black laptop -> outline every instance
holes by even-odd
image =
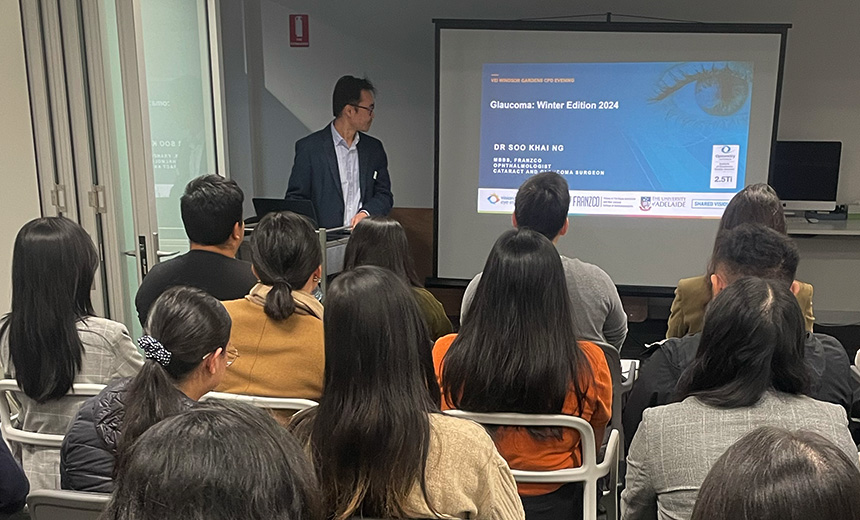
[[[265,215],[272,212],[289,211],[307,217],[315,228],[319,225],[314,207],[312,202],[308,200],[298,199],[264,198],[253,198],[252,200],[256,215],[245,220],[245,224],[256,224]]]

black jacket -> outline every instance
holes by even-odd
[[[113,473],[121,426],[125,412],[124,397],[130,378],[124,378],[112,382],[99,394],[88,399],[77,413],[64,439],[61,450],[61,488],[70,490],[109,493],[113,491]]]
[[[62,489],[82,491],[108,493],[112,492],[115,461],[125,412],[125,400],[127,388],[131,378],[114,380],[99,394],[88,399],[76,415],[64,439],[61,450],[61,461],[60,468]],[[195,402],[180,393],[181,398],[190,408]]]
[[[646,408],[668,404],[681,400],[675,393],[675,387],[683,372],[694,360],[702,334],[698,333],[678,338],[672,338],[650,347],[640,356],[641,364],[638,377],[628,396],[622,414],[625,437],[625,450],[628,449]],[[844,406],[849,417],[858,385],[852,377],[847,353],[839,341],[828,335],[816,333],[806,333],[805,359],[810,371],[810,387],[807,395],[815,399]]]
[[[15,460],[6,443],[0,440],[0,515],[10,514],[19,511],[24,507],[26,498],[29,491],[29,484],[24,472]],[[5,396],[0,396],[0,398],[5,398]]]

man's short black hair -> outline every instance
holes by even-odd
[[[180,200],[181,215],[186,233],[191,242],[203,245],[219,245],[225,243],[229,238],[236,223],[242,221],[244,196],[242,191],[235,181],[226,179],[218,175],[206,175],[195,178],[187,184],[184,194]]]
[[[372,83],[367,78],[358,78],[348,75],[340,78],[336,83],[333,94],[333,113],[334,117],[338,117],[346,106],[360,103],[361,93],[364,89],[375,94],[376,90]]]
[[[514,213],[518,227],[528,228],[542,234],[552,241],[561,232],[567,218],[570,202],[569,188],[565,179],[557,173],[548,171],[533,176],[521,185],[516,195]]]
[[[730,284],[737,279],[748,276],[782,281],[789,285],[793,282],[799,262],[799,253],[797,247],[791,239],[776,231],[759,224],[743,224],[730,230],[721,231],[717,237],[713,260],[713,264],[718,271],[723,271],[728,278],[725,283]]]

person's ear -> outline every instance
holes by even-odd
[[[560,237],[566,235],[569,229],[570,223],[569,218],[565,218],[565,221],[563,226],[559,232],[557,236]]]
[[[319,265],[313,274],[314,277],[321,280],[322,274],[322,265]]]
[[[800,291],[801,287],[800,283],[796,280],[794,280],[790,286],[790,291],[796,296]]]
[[[512,213],[511,219],[512,223],[512,225],[514,228],[518,228],[517,220],[515,214]]]
[[[205,360],[206,364],[206,369],[211,375],[215,375],[219,369],[219,365],[224,362],[221,358],[224,354],[224,349],[220,347],[217,350]]]
[[[721,290],[725,289],[726,285],[724,278],[720,275],[715,273],[710,276],[710,278],[712,289],[712,297],[716,297]]]
[[[260,277],[254,265],[252,263],[251,268],[252,273],[258,281],[258,282],[260,281]]]
[[[234,224],[234,227],[232,231],[231,236],[234,240],[241,242],[244,237],[244,221],[239,221]]]

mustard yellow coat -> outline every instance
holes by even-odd
[[[258,283],[246,298],[223,302],[232,320],[230,346],[239,350],[239,358],[228,368],[217,391],[239,394],[272,397],[319,399],[322,393],[325,362],[323,326],[323,307],[312,295],[299,291],[292,291],[297,310],[289,317],[281,321],[274,321],[265,314],[263,306],[270,287]]]
[[[706,275],[694,277],[683,279],[678,282],[668,322],[667,338],[680,337],[702,331],[705,309],[712,298],[712,291]],[[814,319],[813,310],[813,286],[803,282],[798,282],[800,288],[796,296],[799,304],[804,314],[806,329],[811,332],[813,328]]]

